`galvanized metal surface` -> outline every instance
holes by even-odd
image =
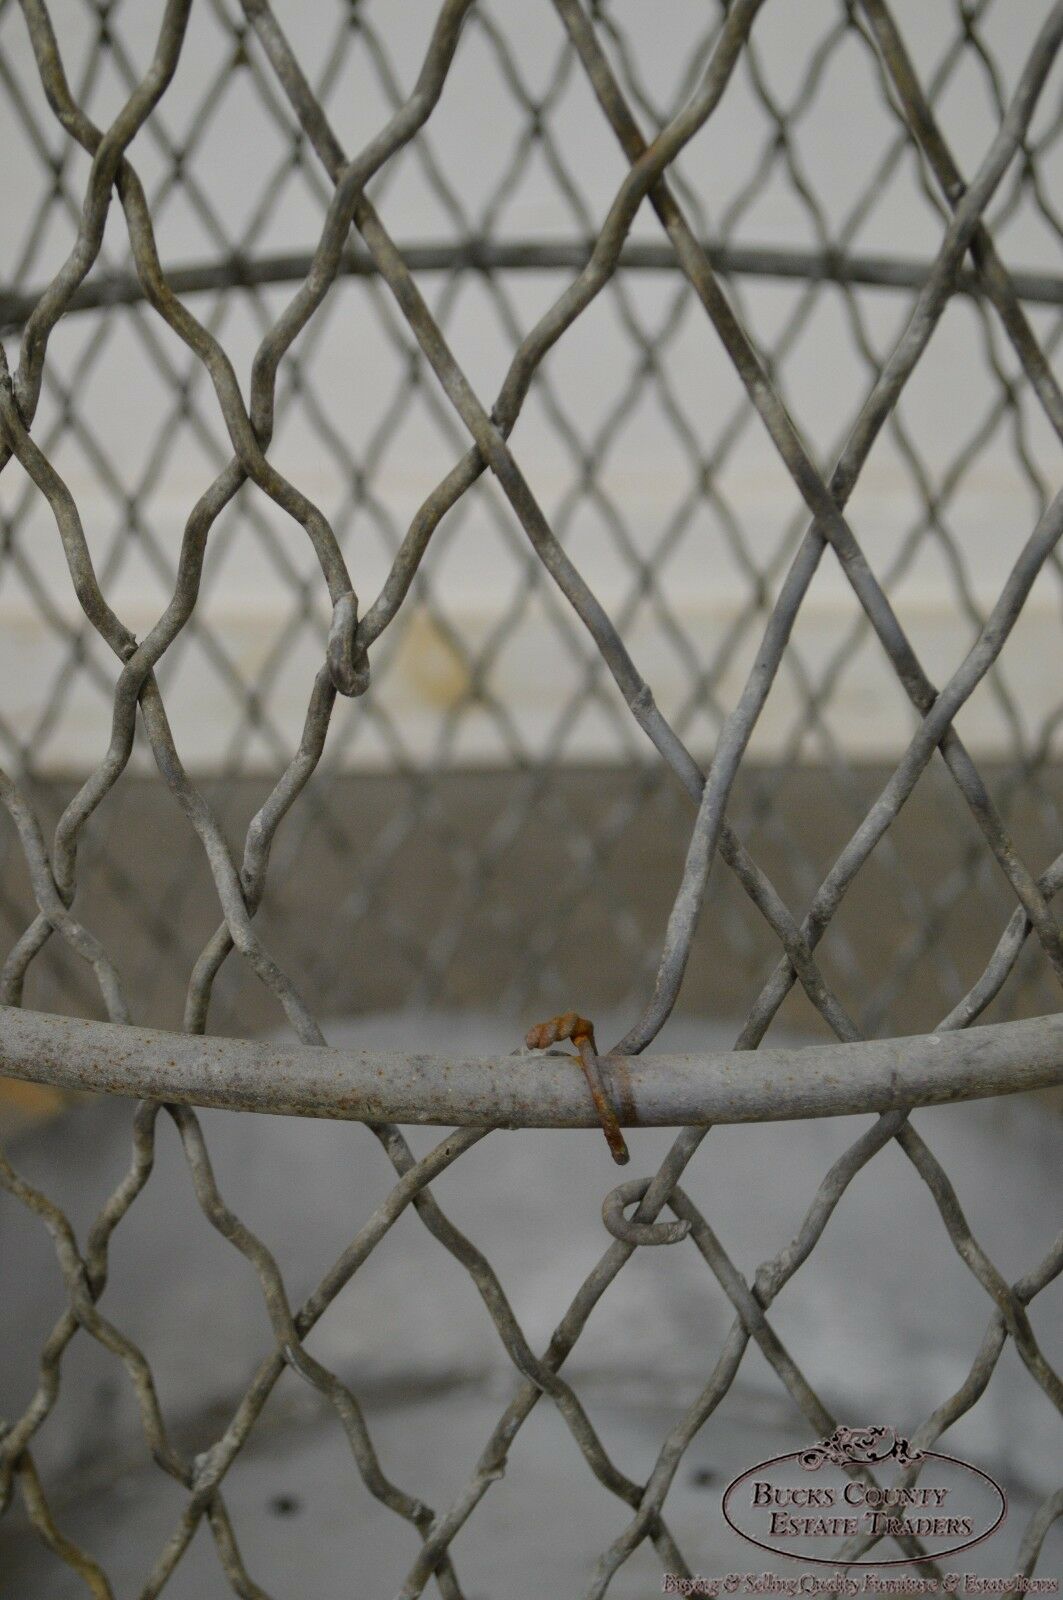
[[[722,274],[898,288],[921,288],[930,270],[930,263],[905,257],[794,249],[784,250],[728,247],[704,240],[699,245],[714,270]],[[532,240],[504,243],[474,241],[462,246],[411,243],[403,246],[403,257],[411,271],[418,273],[546,271],[585,268],[593,247]],[[176,294],[201,294],[215,290],[304,281],[313,263],[309,255],[263,256],[233,258],[216,263],[176,266],[167,270],[167,280]],[[64,313],[139,303],[148,297],[135,275],[100,274],[75,292]],[[1010,278],[1013,293],[1024,303],[1063,305],[1063,275],[1016,272]],[[674,254],[670,246],[638,242],[624,245],[617,261],[618,270],[657,272],[674,268]],[[19,294],[0,291],[0,332],[17,332],[28,321],[42,294],[38,289]],[[347,248],[340,259],[336,275],[370,277],[380,270],[366,249]],[[962,268],[956,272],[954,292],[973,296],[979,292],[979,278],[971,268]]]
[[[234,949],[281,1007],[300,1042],[330,1061],[312,1008],[255,930],[275,834],[319,763],[337,697],[366,694],[378,642],[400,610],[443,517],[489,472],[542,567],[584,627],[634,720],[697,809],[652,995],[615,1048],[583,1065],[635,1083],[636,1110],[664,1121],[744,1103],[747,1114],[779,1114],[789,1090],[767,1065],[716,1064],[734,1088],[712,1101],[712,1071],[615,1065],[651,1045],[677,1002],[717,853],[736,876],[782,950],[735,1044],[740,1053],[756,1048],[793,985],[799,984],[844,1051],[788,1061],[798,1111],[878,1109],[880,1116],[827,1175],[793,1243],[746,1281],[678,1182],[709,1129],[686,1125],[655,1176],[623,1186],[605,1204],[613,1242],[563,1315],[543,1356],[531,1350],[491,1265],[441,1211],[429,1185],[487,1132],[481,1123],[451,1135],[418,1161],[386,1110],[477,1113],[484,1068],[457,1068],[454,1103],[409,1060],[363,1111],[396,1171],[395,1187],[302,1307],[294,1310],[272,1252],[224,1204],[194,1112],[170,1103],[203,1214],[257,1272],[275,1339],[221,1436],[192,1457],[171,1440],[146,1354],[102,1311],[110,1237],[150,1178],[159,1100],[145,1100],[135,1113],[133,1163],[80,1250],[68,1217],[0,1157],[0,1184],[52,1233],[68,1303],[42,1350],[40,1386],[0,1438],[3,1504],[16,1490],[41,1537],[97,1597],[112,1594],[104,1571],[57,1528],[30,1447],[58,1399],[63,1353],[81,1330],[116,1358],[135,1390],[150,1456],[186,1493],[185,1508],[140,1593],[159,1594],[205,1519],[234,1593],[266,1593],[244,1568],[222,1486],[281,1373],[289,1368],[331,1402],[367,1489],[410,1524],[421,1544],[399,1592],[462,1594],[451,1542],[502,1471],[516,1433],[544,1394],[555,1403],[596,1480],[631,1509],[631,1519],[599,1561],[585,1592],[599,1597],[635,1548],[650,1539],[667,1570],[689,1571],[668,1527],[664,1503],[680,1460],[756,1343],[817,1435],[835,1424],[764,1314],[814,1247],[851,1179],[892,1139],[928,1187],[959,1256],[989,1295],[993,1308],[966,1382],[912,1434],[913,1450],[926,1449],[979,1398],[1008,1338],[1051,1405],[1063,1408],[1063,1385],[1039,1345],[1026,1307],[1063,1268],[1063,1240],[1010,1286],[971,1234],[947,1176],[906,1118],[912,1101],[1058,1079],[1056,1020],[965,1032],[1001,990],[1032,933],[1052,973],[1063,979],[1063,938],[1049,903],[1063,881],[1063,854],[1039,875],[1023,860],[954,722],[998,658],[1039,574],[1058,559],[1063,496],[1043,497],[1040,515],[965,659],[940,687],[926,672],[846,510],[868,457],[956,293],[973,294],[998,323],[1053,435],[1063,438],[1063,395],[1021,297],[984,221],[990,201],[1017,162],[1037,173],[1028,134],[1063,41],[1063,2],[1048,8],[976,171],[962,174],[885,0],[844,6],[843,25],[873,50],[882,89],[946,214],[939,249],[923,271],[900,262],[891,278],[920,284],[906,326],[882,362],[830,476],[821,473],[730,296],[669,169],[722,104],[765,0],[733,0],[712,31],[683,106],[647,141],[614,36],[597,6],[554,0],[552,9],[629,166],[574,278],[519,343],[493,405],[477,395],[365,187],[427,124],[447,83],[474,0],[445,0],[426,36],[416,85],[359,153],[347,154],[268,0],[243,0],[239,37],[332,186],[323,228],[294,295],[262,335],[246,401],[225,348],[180,296],[159,260],[151,208],[129,148],[168,93],[181,56],[192,0],[167,0],[151,61],[109,128],[96,127],[69,83],[59,34],[43,0],[21,0],[43,90],[66,136],[91,160],[75,246],[35,302],[5,301],[8,321],[25,319],[17,364],[0,361],[0,470],[18,463],[51,509],[80,607],[117,662],[111,745],[64,812],[51,845],[17,781],[0,774],[0,796],[20,841],[37,906],[0,975],[3,1050],[52,1082],[80,1073],[76,1041],[48,1064],[25,1059],[34,1039],[92,1039],[79,1024],[17,1015],[30,965],[57,938],[91,971],[111,1025],[126,1028],[133,1012],[113,958],[75,910],[79,841],[128,766],[139,715],[161,775],[204,849],[223,917],[191,972],[181,1048],[134,1035],[128,1083],[153,1075],[153,1052],[191,1053],[202,1090],[209,1056],[226,1064],[222,1093],[238,1103],[235,1061],[269,1063],[276,1093],[281,1053],[205,1040],[215,979]],[[558,537],[509,442],[542,361],[615,275],[642,203],[656,212],[675,264],[713,328],[805,506],[808,526],[777,593],[753,668],[703,771],[636,668],[621,634]],[[208,374],[233,452],[188,515],[172,598],[143,639],[136,639],[105,598],[75,500],[34,431],[53,332],[86,288],[116,199],[127,229],[141,296]],[[155,669],[194,618],[210,531],[245,482],[278,507],[309,540],[332,611],[327,646],[309,697],[303,739],[247,831],[240,866],[177,750]],[[278,371],[349,263],[352,227],[471,444],[429,496],[403,536],[382,591],[363,609],[330,519],[271,459]],[[905,755],[798,919],[752,857],[726,814],[736,775],[785,655],[797,615],[828,549],[837,560],[919,721]],[[306,1334],[408,1205],[474,1282],[521,1381],[464,1489],[438,1514],[387,1478],[352,1390],[305,1348]],[[858,1045],[861,1031],[818,964],[815,950],[847,892],[937,754],[1018,904],[985,970],[929,1040]],[[688,1236],[732,1302],[736,1317],[704,1389],[666,1437],[649,1478],[637,1483],[612,1461],[561,1367],[601,1296],[637,1247],[678,1244]],[[587,1088],[574,1066],[546,1057],[491,1071],[506,1119],[533,1121],[554,1098],[565,1116],[587,1119]],[[1050,1491],[1022,1536],[1016,1566],[1030,1573],[1063,1497]],[[960,50],[976,39],[977,7],[963,7]],[[179,1090],[182,1072],[161,1064],[160,1093]],[[864,1539],[844,1547],[842,1562],[870,1547]],[[116,1087],[121,1063],[112,1050],[106,1069]],[[926,1061],[937,1054],[949,1063],[942,1079]]]
[[[176,1104],[352,1120],[485,1128],[598,1126],[600,1118],[576,1056],[562,1050],[478,1058],[458,1054],[293,1047],[273,1042],[206,1038],[0,1008],[0,1074],[83,1092],[122,1094]],[[711,1125],[885,1111],[1042,1089],[1063,1084],[1063,1015],[955,1032],[827,1046],[725,1053],[596,1057],[605,1092],[621,1126]]]

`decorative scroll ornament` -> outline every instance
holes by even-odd
[[[839,1425],[834,1433],[814,1447],[799,1456],[800,1464],[805,1470],[814,1471],[829,1463],[838,1465],[875,1463],[894,1458],[903,1468],[923,1460],[925,1452],[912,1450],[907,1439],[897,1434],[893,1428],[886,1426],[852,1428]]]

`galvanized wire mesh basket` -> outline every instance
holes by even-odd
[[[66,1301],[43,1345],[37,1384],[3,1420],[0,1488],[85,1590],[112,1595],[104,1565],[65,1533],[35,1461],[76,1342],[97,1341],[133,1388],[147,1449],[182,1498],[137,1592],[160,1594],[207,1525],[232,1593],[257,1596],[226,1501],[226,1481],[282,1373],[292,1372],[333,1407],[366,1490],[412,1529],[402,1594],[465,1594],[454,1544],[545,1396],[625,1521],[585,1580],[598,1596],[638,1550],[687,1579],[702,1556],[681,1549],[666,1504],[678,1467],[757,1346],[815,1438],[837,1423],[766,1316],[859,1172],[895,1141],[931,1194],[949,1239],[992,1303],[968,1374],[911,1436],[924,1451],[977,1403],[1010,1340],[1049,1408],[1063,1395],[1028,1308],[1063,1268],[1063,1238],[1010,1282],[973,1236],[948,1175],[908,1116],[913,1107],[1057,1086],[1062,1078],[1059,780],[1060,393],[1060,45],[1063,6],[737,0],[719,6],[449,1],[298,7],[248,0],[57,6],[0,4],[0,105],[7,153],[0,386],[3,834],[0,1072],[58,1090],[134,1095],[133,1161],[80,1243],[65,1210],[2,1158],[0,1184],[51,1233]],[[388,1476],[353,1386],[306,1347],[307,1336],[409,1207],[476,1287],[518,1380],[488,1443],[441,1507]],[[256,1272],[275,1341],[219,1428],[187,1450],[169,1428],[146,1349],[106,1315],[110,1239],[150,1182],[159,1109],[174,1119],[202,1212]],[[600,1127],[623,1162],[626,1127],[681,1129],[657,1170],[606,1195],[607,1248],[536,1350],[486,1257],[441,1208],[431,1184],[494,1128]],[[597,1303],[635,1253],[690,1240],[733,1309],[733,1324],[643,1479],[615,1462],[562,1369]],[[363,1121],[394,1167],[394,1187],[299,1306],[270,1248],[225,1204],[195,1106]],[[747,1278],[680,1181],[713,1124],[872,1113],[875,1119],[833,1164],[787,1246]],[[399,1006],[475,1007],[493,1001],[512,1022],[512,1054],[329,1047],[319,1017]],[[653,1042],[684,1003],[689,1016],[740,1017],[733,1051],[662,1052]],[[1032,1574],[1063,1498],[1045,1484],[1012,1553],[1015,1573]],[[603,1051],[588,1013],[600,1005],[628,1019]],[[399,1124],[458,1129],[416,1156]],[[844,1568],[879,1542],[860,1535],[837,1553]],[[906,1535],[896,1559],[933,1561]]]

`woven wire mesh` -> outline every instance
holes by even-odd
[[[1006,266],[1009,230],[1033,219],[1053,263],[1061,231],[1048,176],[1063,120],[1051,105],[1063,6],[1045,11],[1004,70],[989,3],[956,5],[932,64],[909,56],[899,9],[874,0],[826,8],[800,80],[780,97],[765,64],[774,6],[743,0],[700,18],[675,81],[662,92],[619,7],[556,0],[535,18],[535,63],[506,10],[455,0],[424,14],[414,49],[396,66],[382,6],[341,8],[334,37],[309,44],[263,0],[192,6],[169,0],[136,58],[114,6],[85,7],[77,68],[44,4],[0,6],[0,89],[48,185],[10,261],[0,321],[22,341],[0,378],[5,479],[5,577],[28,595],[62,649],[26,718],[0,726],[14,775],[0,785],[36,904],[28,924],[14,896],[2,1001],[14,1006],[60,944],[73,956],[34,996],[127,1022],[161,954],[188,978],[184,1028],[221,1031],[213,985],[235,950],[305,1044],[325,1041],[307,994],[331,998],[354,923],[403,954],[416,998],[435,998],[499,862],[534,819],[564,839],[567,857],[519,926],[506,997],[515,1006],[567,980],[563,930],[604,881],[603,864],[666,783],[694,810],[689,845],[662,946],[650,956],[622,898],[604,912],[643,1006],[615,1053],[651,1045],[679,998],[718,855],[772,955],[737,1043],[754,1049],[796,988],[832,1035],[852,1041],[888,1022],[895,997],[921,968],[936,970],[951,1030],[971,1024],[1008,987],[1050,997],[1063,960],[1051,899],[1063,878],[1063,855],[1036,871],[1015,843],[1010,819],[1032,807],[1059,844],[1051,771],[1060,707],[1032,726],[1000,659],[1036,584],[1058,584],[1063,502],[1052,494],[1063,400],[1052,372],[1063,286],[1052,272]],[[244,1568],[222,1485],[286,1367],[333,1405],[367,1489],[414,1528],[421,1545],[400,1592],[462,1593],[450,1544],[498,1477],[522,1424],[544,1394],[556,1405],[595,1478],[633,1513],[589,1579],[595,1595],[647,1539],[669,1571],[688,1573],[664,1505],[679,1462],[756,1344],[817,1435],[836,1425],[764,1313],[813,1248],[852,1178],[894,1139],[930,1190],[950,1239],[993,1303],[968,1379],[912,1436],[924,1450],[977,1401],[1009,1339],[1052,1406],[1063,1399],[1026,1309],[1063,1267],[1063,1241],[1010,1285],[971,1234],[950,1181],[903,1111],[886,1113],[830,1171],[794,1240],[748,1282],[678,1182],[707,1130],[686,1129],[538,1357],[525,1337],[491,1265],[440,1209],[429,1184],[484,1135],[459,1132],[418,1161],[397,1127],[375,1127],[398,1183],[303,1306],[294,1310],[272,1254],[224,1204],[194,1112],[171,1108],[203,1211],[257,1271],[276,1340],[217,1440],[188,1456],[170,1438],[145,1353],[104,1315],[109,1240],[151,1176],[157,1105],[136,1112],[133,1163],[80,1249],[66,1215],[4,1161],[0,1180],[52,1233],[68,1303],[42,1353],[41,1384],[1,1440],[5,1503],[17,1490],[39,1534],[94,1594],[112,1593],[103,1570],[56,1526],[31,1448],[58,1399],[65,1350],[80,1330],[113,1354],[135,1389],[148,1449],[188,1498],[141,1592],[160,1593],[205,1519],[234,1593],[266,1593]],[[521,1383],[466,1484],[438,1511],[386,1477],[355,1394],[304,1347],[306,1335],[408,1205],[477,1287]],[[671,1431],[645,1484],[614,1464],[561,1368],[594,1306],[669,1206],[734,1307],[735,1321],[702,1392]],[[148,891],[130,868],[120,805],[148,751],[206,862],[223,919],[206,942],[184,949],[189,870],[177,847]],[[962,315],[989,377],[990,403],[944,464],[931,467],[903,409],[947,318]],[[432,148],[447,96],[489,61],[512,123],[495,184],[474,208]],[[889,131],[853,195],[820,195],[802,147],[804,118],[841,76],[862,86]],[[975,592],[956,521],[967,478],[1002,438],[1028,500],[993,597]],[[897,764],[868,792],[831,727],[831,707],[861,650],[888,664],[904,712]],[[369,388],[373,426],[357,452],[314,370],[346,293],[365,295],[394,376]],[[507,554],[508,601],[484,637],[465,639],[428,568],[474,505]],[[632,530],[607,468],[652,390],[676,450],[677,499],[648,547]],[[667,574],[706,507],[749,596],[708,652],[677,611]],[[460,666],[462,687],[426,760],[386,696],[410,616]],[[247,668],[209,602],[229,545],[244,537],[276,578],[291,608]],[[259,108],[253,147],[275,154],[238,227],[212,205],[202,144],[233,83]],[[800,855],[787,822],[789,771],[815,739],[853,816],[847,842],[822,878]],[[120,325],[168,397],[150,450],[127,460],[100,419],[139,395],[93,399],[93,371]],[[556,363],[605,295],[634,362],[596,427],[572,410]],[[196,647],[233,698],[219,779],[198,783],[180,756],[186,725],[169,719],[184,651]],[[968,635],[936,684],[916,652],[897,595],[930,546],[947,565]],[[338,769],[362,740],[402,773],[402,802],[366,851],[348,815],[318,782],[331,721]],[[529,614],[573,672],[554,724],[535,731],[497,689],[498,664]],[[489,748],[519,773],[518,787],[475,850],[439,812],[437,771]],[[909,797],[933,767],[949,814],[971,821],[961,851],[928,886],[893,845]],[[886,977],[869,980],[844,926],[843,900],[883,864],[910,933]],[[787,359],[830,295],[854,369],[851,398],[786,395]],[[773,446],[781,531],[766,560],[754,560],[729,464],[752,429]],[[862,473],[886,443],[912,490],[916,514],[882,564],[860,527]],[[395,915],[393,866],[423,833],[447,864],[449,892],[429,931]],[[332,927],[306,917],[298,899],[300,849],[323,835],[359,864]],[[855,248],[898,172],[926,204],[926,258]],[[424,429],[449,452],[446,471],[409,517],[397,517],[379,483],[390,451],[426,449]],[[473,278],[511,345],[508,370],[485,381],[459,360],[463,288]],[[828,564],[855,596],[852,622],[811,662],[795,645],[805,598]],[[601,128],[623,155],[610,192],[586,198],[588,160],[564,133],[568,95],[594,99]],[[792,676],[800,714],[735,815],[740,770],[777,681]],[[676,650],[684,690],[664,715],[628,650],[644,609]],[[942,953],[941,927],[975,887],[995,911],[974,982]],[[994,793],[955,725],[977,690],[992,697],[1010,762]],[[571,477],[548,514],[520,463],[520,424],[535,407]],[[970,70],[982,81],[992,126],[964,168],[946,133],[949,85]],[[153,528],[156,490],[194,440],[200,472],[176,557]],[[577,806],[555,768],[604,743],[627,759],[634,781]],[[114,711],[109,744],[85,781],[47,790],[87,711],[86,692]],[[543,163],[565,222],[557,238],[513,232],[510,206],[531,160]],[[571,554],[588,504],[627,577],[606,608]],[[412,170],[441,239],[399,246],[386,225],[389,180]],[[235,853],[219,819],[252,750],[276,777]],[[772,183],[788,188],[803,243],[750,247],[742,225]],[[718,339],[710,420],[693,407],[670,358],[709,329]],[[345,490],[330,516],[301,482],[296,418],[324,443]],[[73,903],[89,872],[108,878],[128,913],[120,950]],[[132,555],[164,592],[162,607],[134,630],[110,600]],[[740,82],[759,108],[765,139],[755,152],[713,140]],[[353,57],[372,84],[360,138],[341,145],[333,121]],[[209,260],[165,265],[165,214],[180,203],[197,219]],[[297,956],[273,956],[267,876],[275,836]],[[81,615],[63,607],[34,535],[48,504]],[[297,750],[277,723],[272,693],[301,668],[310,697]],[[769,335],[753,326],[746,276],[797,283]],[[112,536],[101,542],[68,486],[71,453],[88,462]],[[293,204],[316,207],[317,245],[304,254],[272,249]],[[198,85],[179,76],[190,27],[209,28],[218,71]],[[1021,1535],[1017,1565],[1030,1573],[1063,1498],[1050,1493]],[[254,364],[237,373],[223,337],[235,304],[255,335]],[[785,895],[750,847],[751,817],[790,862]],[[367,525],[387,554],[371,603],[359,565]],[[630,278],[665,268],[665,291],[649,319]],[[708,206],[697,150],[734,179]],[[864,291],[887,286],[902,296],[902,315],[879,316]],[[118,113],[96,122],[89,107],[107,75]],[[59,794],[63,805],[49,849],[39,813]],[[518,281],[546,288],[528,316]],[[443,274],[431,305],[420,283]]]

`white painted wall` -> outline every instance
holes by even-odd
[[[743,394],[710,328],[688,294],[674,332],[660,336],[681,287],[678,277],[624,273],[553,351],[544,368],[561,418],[533,394],[514,436],[514,451],[570,553],[613,615],[666,713],[681,716],[698,671],[715,667],[713,699],[701,692],[688,736],[705,753],[741,687],[802,514],[799,500],[758,420],[749,417],[715,479],[733,526],[704,498],[667,560],[654,553],[696,476],[668,410],[678,404],[698,450],[709,457]],[[485,646],[529,581],[523,536],[493,491],[441,527],[425,564],[437,611],[414,607],[376,648],[373,698],[342,713],[333,749],[342,763],[511,761],[514,740],[564,759],[642,751],[606,678],[602,702],[569,726],[565,710],[584,673],[584,635],[559,598],[538,587],[483,681],[510,721],[468,703],[469,666],[450,640]],[[57,426],[59,390],[50,382],[34,430],[74,492],[111,604],[141,634],[164,607],[186,514],[217,468],[203,441],[225,450],[224,428],[205,373],[150,311],[72,317],[52,336],[48,375],[72,390],[90,437]],[[940,680],[958,663],[1036,517],[1038,490],[1058,483],[1058,446],[1022,389],[1017,416],[989,425],[1000,391],[986,351],[1011,375],[1015,359],[966,299],[954,301],[902,402],[901,421],[929,484],[939,488],[967,444],[974,452],[942,511],[953,549],[926,535],[891,592],[926,666]],[[431,377],[404,399],[401,323],[380,286],[347,280],[297,345],[327,423],[360,462],[371,456],[371,502],[351,513],[348,471],[306,401],[282,380],[273,459],[334,521],[364,604],[378,591],[394,541],[466,442]],[[303,533],[256,493],[222,519],[213,538],[199,617],[224,645],[227,666],[191,631],[161,673],[180,747],[194,767],[271,765],[297,735],[327,616],[326,594]],[[551,6],[489,0],[482,12],[512,50],[505,70],[485,26],[470,24],[428,136],[432,157],[473,224],[508,170],[517,176],[490,221],[494,238],[575,239],[599,224],[623,175],[623,161],[576,65],[544,118],[578,186],[581,216],[559,187],[542,148],[530,143],[504,72],[515,71],[533,97],[549,84],[563,38]],[[202,0],[158,125],[172,145],[190,141],[195,193],[168,186],[166,149],[147,128],[130,151],[154,201],[160,256],[167,267],[214,259],[237,242],[258,254],[312,249],[321,224],[325,194],[287,164],[291,143],[244,70],[226,71],[232,38]],[[0,482],[0,718],[5,760],[31,744],[40,769],[82,768],[99,759],[109,734],[113,664],[91,644],[98,682],[82,671],[61,634],[80,619],[48,509],[14,464]],[[814,87],[792,122],[794,160],[833,231],[848,214],[895,132],[866,48],[850,30],[824,50],[843,9],[831,0],[769,0],[754,29],[762,81],[782,106]],[[795,669],[784,668],[755,737],[754,750],[818,760],[830,739],[853,757],[880,757],[904,747],[912,717],[875,640],[865,638],[838,682],[823,729],[808,728],[800,679],[817,682],[859,615],[845,578],[828,554],[795,631]],[[713,233],[725,224],[733,244],[816,247],[816,226],[780,159],[737,218],[727,211],[760,168],[773,131],[746,65],[680,165]],[[983,685],[960,722],[974,748],[1002,755],[1034,740],[1060,700],[1059,578],[1041,579],[994,684]],[[562,289],[570,274],[543,271],[487,282],[425,274],[421,284],[481,398],[494,399],[516,340]],[[871,384],[843,295],[827,286],[782,365],[782,388],[810,444],[828,465]],[[45,284],[71,246],[75,224],[58,203],[38,236],[32,218],[50,181],[9,92],[0,85],[3,186],[2,283],[24,288]],[[389,114],[366,35],[338,28],[344,7],[277,6],[312,79],[330,70],[329,110],[348,150],[365,141]],[[605,13],[624,25],[646,85],[663,107],[675,97],[712,9],[700,0],[625,0]],[[882,436],[851,502],[851,521],[876,571],[885,577],[920,520],[921,502],[897,438]],[[928,258],[943,232],[906,153],[850,242],[861,252]],[[942,124],[965,173],[974,171],[997,125],[991,83],[976,51],[962,50],[938,101]],[[454,240],[465,228],[408,153],[377,194],[383,217],[398,241]],[[89,9],[67,0],[53,14],[71,80],[99,122],[113,116],[125,92],[112,59],[93,69]],[[293,288],[248,297],[202,295],[188,301],[225,344],[245,390],[263,317],[277,315]],[[657,352],[669,392],[648,381],[603,450],[596,480],[608,504],[570,498],[579,473],[572,438],[592,443],[627,392],[640,357],[623,324],[637,322]],[[412,84],[434,3],[382,0],[360,9],[403,92]],[[1010,266],[1057,271],[1059,242],[1028,190],[1014,207],[1005,181],[999,245]],[[908,0],[893,7],[925,81],[946,57],[959,28],[953,3]],[[979,32],[1009,92],[1044,9],[1034,0],[989,9]],[[66,144],[45,108],[16,7],[0,9],[0,52],[52,152]],[[737,289],[749,329],[768,347],[805,292],[799,284],[743,280]],[[913,292],[861,291],[858,306],[872,350],[884,354],[906,320]],[[142,71],[161,7],[153,2],[120,13],[120,38]],[[195,427],[175,415],[159,361],[190,377]],[[291,628],[292,591],[281,565],[309,579],[313,625]],[[260,690],[273,732],[263,737],[242,716],[239,678]],[[1039,171],[1045,203],[1061,203],[1062,164],[1049,148]],[[651,561],[666,612],[637,600],[637,561]],[[1049,130],[1060,100],[1058,70],[1039,110],[1034,133]],[[72,197],[83,193],[88,162],[74,154],[62,178]],[[125,259],[118,206],[108,222],[108,261]],[[129,537],[124,499],[145,484],[138,533]],[[1057,314],[1034,307],[1033,326],[1049,339]],[[634,236],[660,237],[644,206]],[[110,483],[93,452],[99,446],[115,469]]]

